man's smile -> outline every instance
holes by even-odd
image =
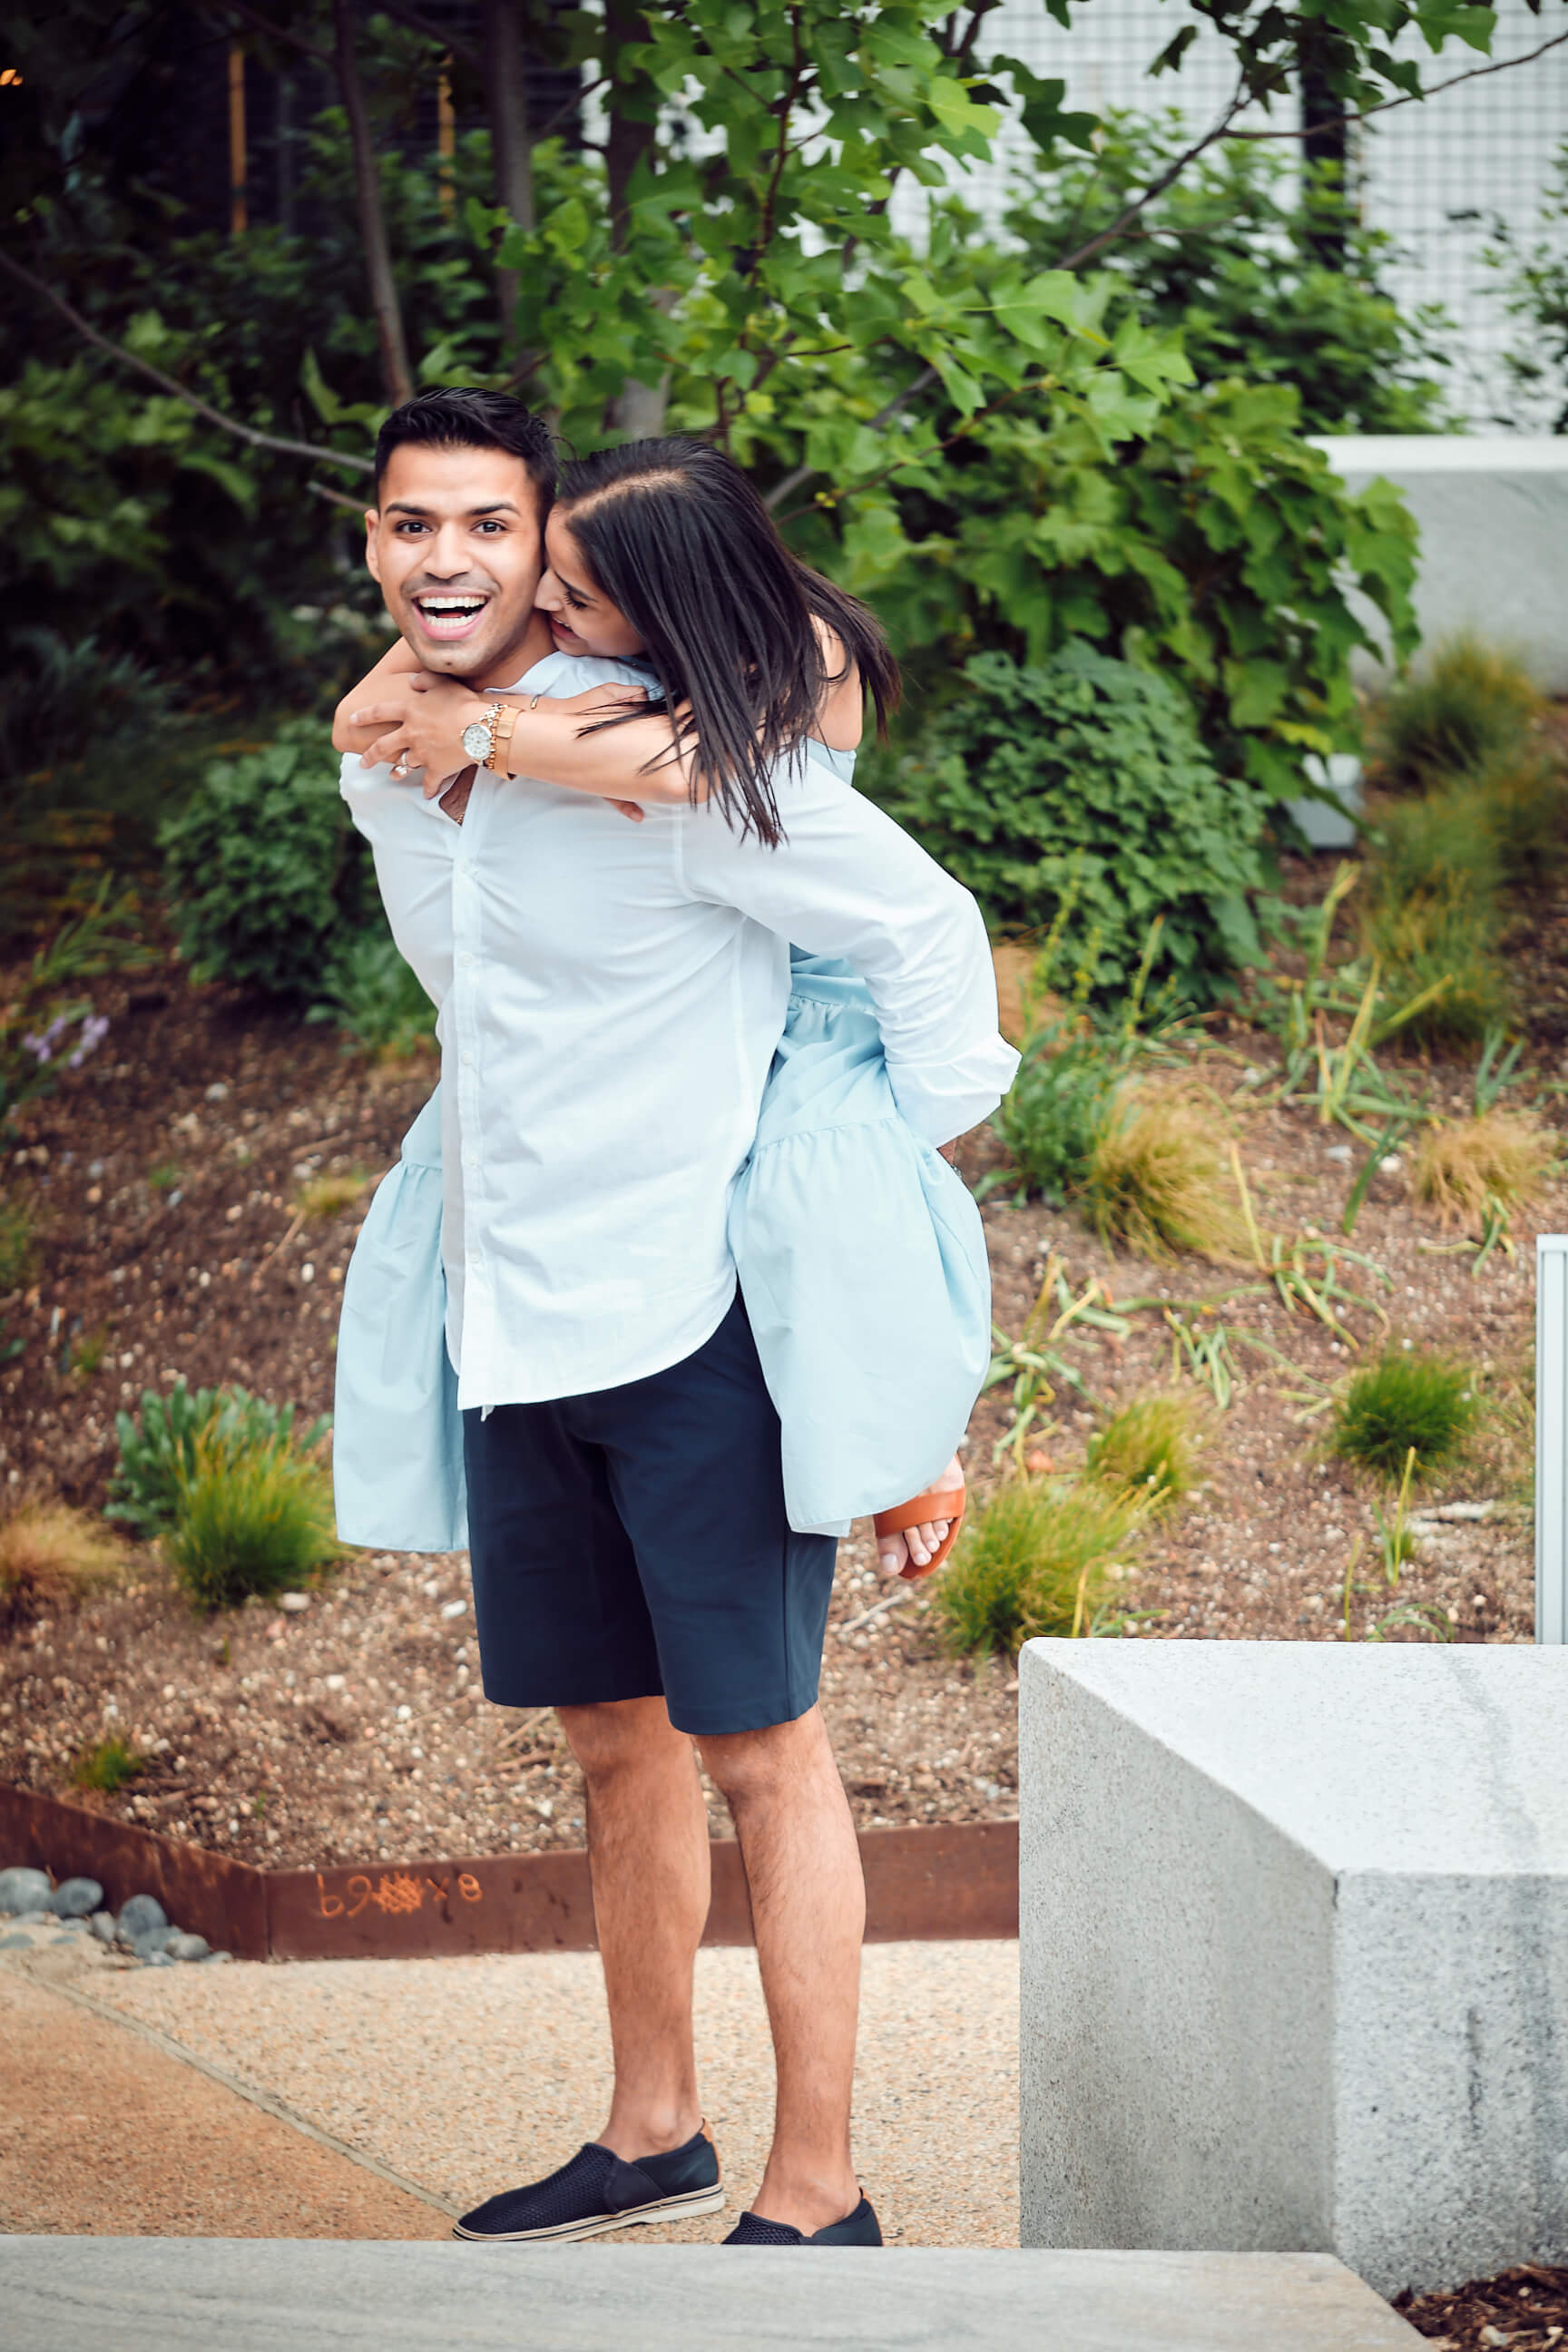
[[[491,599],[481,592],[417,592],[411,599],[426,635],[446,643],[459,642],[472,634],[481,621]]]

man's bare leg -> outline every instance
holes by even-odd
[[[747,1874],[759,1963],[774,2045],[777,2084],[773,2142],[762,2186],[750,2210],[810,2234],[849,2214],[858,2200],[849,2130],[865,1902],[860,1862],[849,1810],[819,1710],[816,1706],[801,1718],[760,1731],[699,1739],[704,1761],[731,1810]]]
[[[595,1918],[610,2019],[616,2079],[609,2119],[597,2138],[626,2161],[681,2146],[701,2124],[692,2038],[693,1965],[710,1903],[709,1832],[691,1740],[671,1727],[662,1697],[559,1709],[567,1739],[584,1774]]]

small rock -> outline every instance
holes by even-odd
[[[158,1899],[147,1894],[137,1894],[129,1898],[119,1915],[117,1931],[121,1940],[132,1944],[135,1938],[150,1930],[165,1927],[169,1925],[166,1913]]]
[[[179,1962],[194,1962],[203,1960],[208,1956],[210,1948],[205,1938],[195,1933],[184,1932],[172,1935],[163,1948],[168,1958]]]
[[[41,1908],[30,1909],[16,1916],[14,1924],[19,1927],[36,1927],[47,1925],[51,1927],[57,1924],[52,1908],[46,1906]]]
[[[205,1088],[205,1099],[210,1102],[216,1103],[226,1100],[229,1091],[228,1086],[221,1081],[214,1081]]]
[[[34,1939],[29,1932],[16,1931],[0,1937],[0,1951],[32,1948]]]
[[[215,1951],[210,1951],[201,1964],[206,1965],[233,1963],[233,1954],[224,1948]]]
[[[99,1909],[103,1901],[103,1887],[97,1881],[84,1877],[72,1877],[62,1883],[53,1893],[53,1909],[61,1919],[84,1917]]]
[[[151,1927],[131,1938],[131,1949],[134,1957],[142,1960],[149,1960],[163,1954],[178,1932],[165,1925],[160,1927]]]
[[[166,1952],[160,1951],[147,1956],[142,1964],[146,1966],[166,1968],[174,1965]]]
[[[1333,1162],[1343,1164],[1348,1163],[1352,1157],[1351,1146],[1337,1144],[1329,1146],[1325,1151],[1325,1158]]]
[[[100,1942],[107,1946],[114,1942],[117,1931],[115,1918],[110,1912],[100,1910],[92,1915],[89,1924],[91,1933]]]
[[[296,1613],[307,1611],[310,1605],[310,1596],[305,1592],[285,1591],[279,1596],[279,1606],[284,1612]]]
[[[468,1604],[465,1599],[457,1599],[443,1605],[439,1613],[443,1620],[453,1620],[466,1613]]]
[[[0,1871],[0,1914],[20,1914],[47,1907],[51,1901],[51,1889],[47,1873],[26,1866],[14,1866]]]

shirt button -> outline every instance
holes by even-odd
[[[473,965],[474,958],[471,952],[465,951],[462,955],[460,960],[463,967],[468,969]]]
[[[460,1057],[462,1067],[473,1067],[473,1056],[471,1053],[465,1051]]]

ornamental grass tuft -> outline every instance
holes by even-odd
[[[0,1617],[15,1622],[25,1620],[44,1601],[68,1602],[116,1580],[125,1567],[123,1549],[96,1517],[61,1503],[36,1499],[25,1502],[0,1523]]]
[[[110,1735],[79,1753],[72,1766],[72,1780],[78,1788],[112,1793],[138,1776],[144,1768],[146,1759],[118,1735]]]
[[[1535,1198],[1555,1157],[1552,1137],[1528,1115],[1494,1109],[1468,1120],[1436,1124],[1425,1130],[1416,1151],[1413,1181],[1417,1198],[1436,1209],[1444,1224],[1478,1223],[1489,1205],[1508,1211]]]
[[[1441,643],[1428,661],[1403,676],[1386,694],[1374,719],[1373,747],[1393,781],[1407,787],[1424,787],[1447,779],[1477,775],[1495,762],[1517,756],[1542,706],[1542,693],[1517,656],[1465,634]]]
[[[1392,1349],[1353,1377],[1336,1404],[1331,1444],[1333,1453],[1388,1481],[1401,1478],[1411,1449],[1415,1452],[1417,1474],[1427,1475],[1450,1464],[1464,1447],[1479,1418],[1479,1402],[1468,1370],[1449,1359],[1414,1350]]]
[[[209,1612],[299,1587],[313,1580],[338,1557],[331,1475],[320,1461],[286,1444],[209,1427],[195,1434],[188,1459],[181,1458],[175,1470],[177,1505],[167,1545],[177,1580],[194,1607]]]
[[[1083,1206],[1103,1238],[1158,1261],[1184,1250],[1221,1264],[1246,1261],[1247,1239],[1225,1142],[1213,1109],[1174,1094],[1127,1085],[1111,1098],[1095,1136],[1082,1188]]]
[[[1025,1476],[1006,1482],[993,1494],[962,1538],[935,1597],[948,1646],[960,1654],[1012,1654],[1030,1637],[1085,1634],[1107,1597],[1114,1569],[1131,1556],[1141,1516],[1139,1505],[1093,1481],[1076,1484]]]
[[[1198,1480],[1197,1454],[1201,1438],[1192,1400],[1174,1392],[1161,1392],[1136,1399],[1121,1408],[1088,1443],[1086,1465],[1089,1475],[1111,1492],[1132,1500],[1144,1511],[1158,1512],[1170,1508],[1194,1491]]]

